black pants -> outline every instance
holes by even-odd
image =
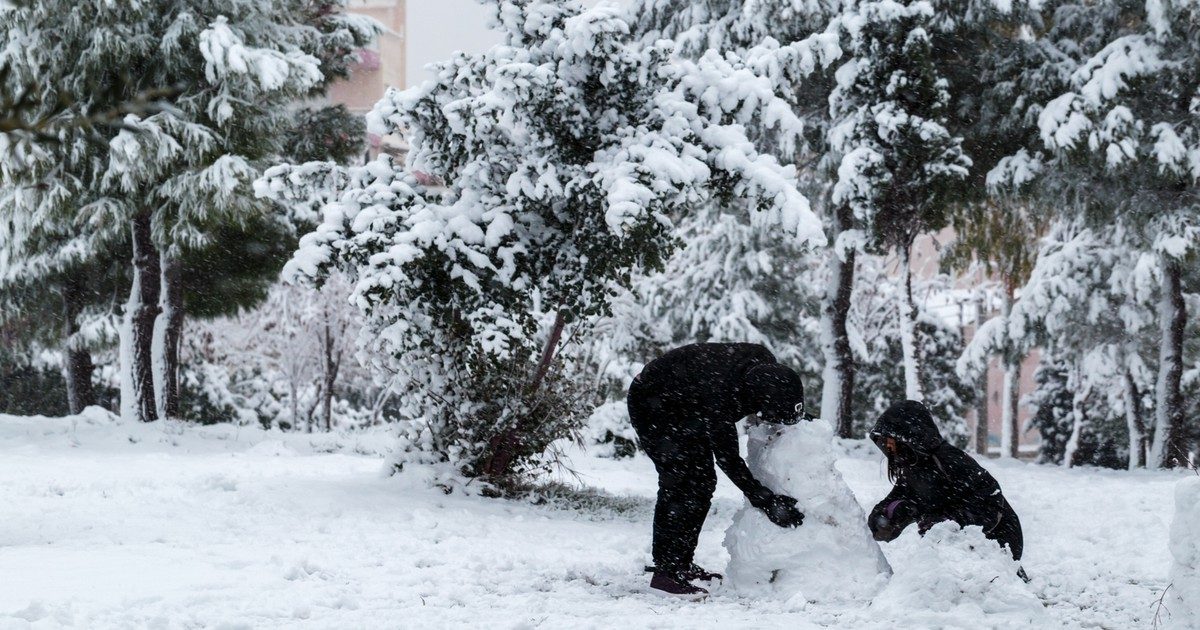
[[[636,384],[631,387],[628,399],[630,418],[642,448],[654,463],[659,477],[659,487],[654,516],[652,554],[655,567],[664,571],[681,571],[691,566],[701,530],[708,513],[717,482],[713,456],[709,436],[697,426],[703,424],[672,417],[657,396],[645,394]]]

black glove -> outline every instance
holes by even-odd
[[[799,527],[803,523],[804,515],[795,507],[797,502],[794,498],[788,496],[774,494],[762,505],[756,506],[764,512],[772,523],[783,528]]]

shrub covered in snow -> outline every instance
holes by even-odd
[[[413,147],[404,168],[386,157],[337,175],[344,186],[323,208],[323,222],[305,238],[287,272],[294,277],[321,278],[334,268],[346,269],[357,281],[351,298],[366,316],[365,347],[379,369],[396,374],[404,410],[439,455],[471,474],[503,478],[523,471],[548,444],[570,432],[584,419],[570,379],[555,379],[549,368],[563,342],[607,310],[614,285],[628,284],[632,270],[660,264],[672,247],[671,217],[714,198],[747,200],[756,224],[776,226],[800,242],[823,243],[822,226],[797,188],[794,169],[758,152],[738,123],[747,118],[782,121],[787,110],[771,89],[748,89],[755,72],[749,63],[713,53],[694,63],[674,60],[670,43],[641,44],[620,10],[608,5],[585,11],[578,2],[498,2],[497,22],[506,42],[478,55],[460,54],[440,67],[437,80],[406,92],[391,91],[368,119],[376,133],[408,133]],[[274,169],[259,186],[260,194],[296,202],[297,173],[312,171],[328,177],[326,164]],[[431,173],[449,185],[445,195],[424,189],[410,172]],[[825,51],[803,48],[810,58]]]
[[[627,405],[624,400],[606,402],[595,409],[585,423],[581,431],[581,438],[585,445],[599,445],[593,450],[595,454],[620,458],[633,455],[637,448],[636,435],[630,423]]]
[[[765,513],[747,505],[736,515],[724,538],[731,558],[726,573],[730,586],[741,594],[785,600],[790,606],[803,607],[806,602],[866,601],[880,589],[891,569],[867,527],[865,514],[835,466],[832,428],[822,419],[789,427],[762,424],[751,428],[748,464],[755,477],[773,491],[793,497],[806,518],[800,528],[780,528],[769,521]]]

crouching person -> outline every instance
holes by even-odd
[[[1005,498],[997,481],[971,457],[942,438],[928,409],[921,402],[905,401],[893,405],[882,414],[870,434],[871,439],[886,454],[889,478],[894,482],[894,489],[871,510],[868,523],[875,539],[886,542],[894,540],[908,526],[916,523],[922,536],[936,523],[949,520],[963,526],[980,526],[987,537],[1006,547],[1016,561],[1021,559],[1023,548],[1022,529],[1017,515]],[[1021,578],[1027,579],[1022,569]]]
[[[691,597],[703,596],[707,591],[689,583],[693,580],[710,580],[722,577],[695,566],[693,557],[717,482],[713,460],[748,499],[751,505],[763,511],[779,527],[801,526],[803,518],[793,498],[773,493],[754,478],[740,455],[736,422],[747,416],[758,413],[764,421],[793,425],[803,417],[803,389],[799,375],[779,363],[764,346],[752,344],[693,344],[676,349],[649,363],[631,384],[627,400],[631,422],[641,446],[657,468],[659,487],[653,525],[651,588],[667,594]]]

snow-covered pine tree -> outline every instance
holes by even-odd
[[[905,380],[905,397],[923,401],[917,328],[917,310],[913,301],[910,252],[917,235],[944,227],[952,189],[965,178],[972,161],[963,153],[961,139],[951,135],[946,126],[950,113],[950,86],[936,63],[931,35],[936,28],[935,9],[927,2],[898,3],[890,1],[861,3],[841,19],[846,35],[843,47],[848,58],[838,71],[838,84],[830,98],[832,149],[842,156],[831,202],[849,207],[858,223],[881,245],[897,252],[902,277],[899,316]]]
[[[1104,233],[1060,223],[1046,238],[1032,272],[1009,316],[991,320],[982,326],[959,362],[964,372],[987,361],[990,347],[1012,342],[1019,353],[1038,346],[1051,357],[1047,365],[1066,374],[1065,386],[1072,396],[1071,431],[1065,444],[1063,462],[1067,466],[1079,463],[1077,455],[1087,424],[1113,412],[1124,422],[1128,439],[1128,461],[1131,469],[1145,461],[1144,394],[1153,378],[1145,360],[1154,344],[1149,334],[1154,326],[1153,257],[1129,248],[1123,230],[1119,226]],[[1034,396],[1042,402],[1051,401],[1055,395],[1052,391]],[[1060,385],[1047,376],[1046,386],[1053,388]]]
[[[879,256],[865,255],[859,258],[858,272],[860,281],[856,283],[848,324],[854,343],[856,368],[855,408],[859,411],[853,427],[853,437],[865,437],[881,413],[905,395],[903,355],[897,310],[901,304],[896,296],[902,291],[897,278],[888,273],[889,261]],[[971,383],[960,379],[954,368],[954,360],[962,349],[962,331],[956,325],[926,308],[929,298],[947,292],[948,278],[941,276],[917,282],[914,290],[917,304],[920,351],[927,360],[922,375],[926,402],[944,438],[960,447],[967,443],[966,411],[978,395]]]
[[[348,171],[346,191],[323,208],[324,222],[306,237],[289,268],[293,275],[319,278],[332,267],[346,268],[357,281],[352,298],[368,318],[364,339],[378,367],[398,373],[405,412],[440,458],[467,473],[504,481],[533,464],[536,456],[578,423],[577,412],[546,383],[568,326],[577,328],[607,311],[613,283],[627,284],[633,270],[660,265],[671,249],[670,218],[715,199],[748,198],[755,225],[772,225],[802,242],[823,243],[821,224],[796,186],[795,170],[756,150],[738,123],[788,112],[785,101],[754,74],[754,62],[712,54],[695,61],[676,60],[667,41],[647,47],[630,34],[628,18],[612,5],[585,10],[578,2],[498,2],[496,23],[507,41],[481,54],[460,54],[440,67],[437,80],[407,92],[390,92],[371,115],[376,133],[407,132],[413,144],[407,167],[437,176],[450,187],[443,196],[427,190],[387,157]],[[264,195],[291,195],[293,170],[274,169],[262,188]],[[774,47],[761,55],[806,54],[814,61],[820,50]]]
[[[850,437],[852,430],[852,406],[854,386],[854,360],[847,325],[854,279],[855,260],[863,241],[853,229],[853,218],[847,206],[828,204],[830,179],[837,164],[829,150],[827,134],[829,125],[828,96],[834,84],[832,68],[813,68],[801,58],[792,58],[772,70],[801,126],[799,133],[784,129],[750,129],[751,133],[767,142],[782,161],[798,164],[804,189],[824,218],[827,232],[832,236],[823,274],[825,291],[820,317],[819,349],[824,356],[819,403],[821,415],[836,426],[839,436]],[[826,30],[842,8],[836,3],[818,1],[770,0],[748,3],[737,0],[724,0],[699,3],[676,0],[641,0],[633,5],[637,29],[648,43],[663,37],[675,40],[683,53],[696,58],[710,50],[743,52],[772,41],[787,45],[817,36],[831,41],[837,34]],[[795,256],[787,239],[759,239],[752,245],[768,250],[771,258],[782,259]],[[807,290],[793,296],[781,296],[784,303],[806,300]],[[746,245],[726,240],[735,249]],[[780,317],[803,315],[783,312]],[[795,284],[781,287],[799,289]]]
[[[125,238],[132,243],[133,271],[123,339],[123,413],[142,420],[156,419],[171,403],[175,389],[168,381],[182,319],[180,258],[184,250],[207,246],[212,226],[266,214],[271,207],[254,197],[249,185],[293,130],[291,105],[320,91],[328,79],[345,72],[355,50],[374,34],[372,23],[337,12],[335,0],[223,0],[176,3],[35,2],[8,12],[3,36],[11,81],[26,85],[35,79],[49,87],[34,98],[43,111],[64,118],[88,120],[93,114],[119,108],[132,95],[167,88],[171,107],[146,115],[129,114],[119,126],[76,135],[65,125],[55,146],[6,160],[5,175],[25,184],[5,196],[5,215],[22,218],[10,246],[16,259],[44,259],[43,270],[66,260],[79,262]],[[58,112],[64,92],[83,99]],[[89,93],[88,85],[105,85],[113,89]],[[143,69],[135,75],[124,70],[134,67]],[[44,221],[29,229],[30,219]],[[35,230],[49,236],[30,238]]]
[[[1188,452],[1182,383],[1185,360],[1184,332],[1187,319],[1183,283],[1186,265],[1195,260],[1200,239],[1200,206],[1196,202],[1200,172],[1200,115],[1195,96],[1200,88],[1200,6],[1185,1],[1134,3],[1081,3],[1059,13],[1069,17],[1082,53],[1070,77],[1070,90],[1047,103],[1039,118],[1042,142],[1052,154],[1050,168],[1063,173],[1066,190],[1073,196],[1089,199],[1081,214],[1094,226],[1121,225],[1132,250],[1155,255],[1153,274],[1159,285],[1157,320],[1160,338],[1155,401],[1154,435],[1148,463],[1153,467],[1174,466],[1187,462]]]
[[[605,336],[600,341],[610,348],[598,355],[607,357],[613,351],[625,355],[626,361],[639,367],[670,347],[697,342],[747,342],[765,344],[779,360],[800,372],[806,383],[816,382],[821,372],[819,333],[821,267],[803,247],[776,233],[751,226],[747,210],[722,212],[716,209],[703,208],[679,219],[676,236],[681,244],[662,270],[636,274],[630,295],[620,297],[633,308],[622,308],[609,318],[623,321],[601,323],[607,329],[620,326],[630,335]],[[612,389],[623,399],[627,380]],[[632,379],[635,373],[621,375]]]

